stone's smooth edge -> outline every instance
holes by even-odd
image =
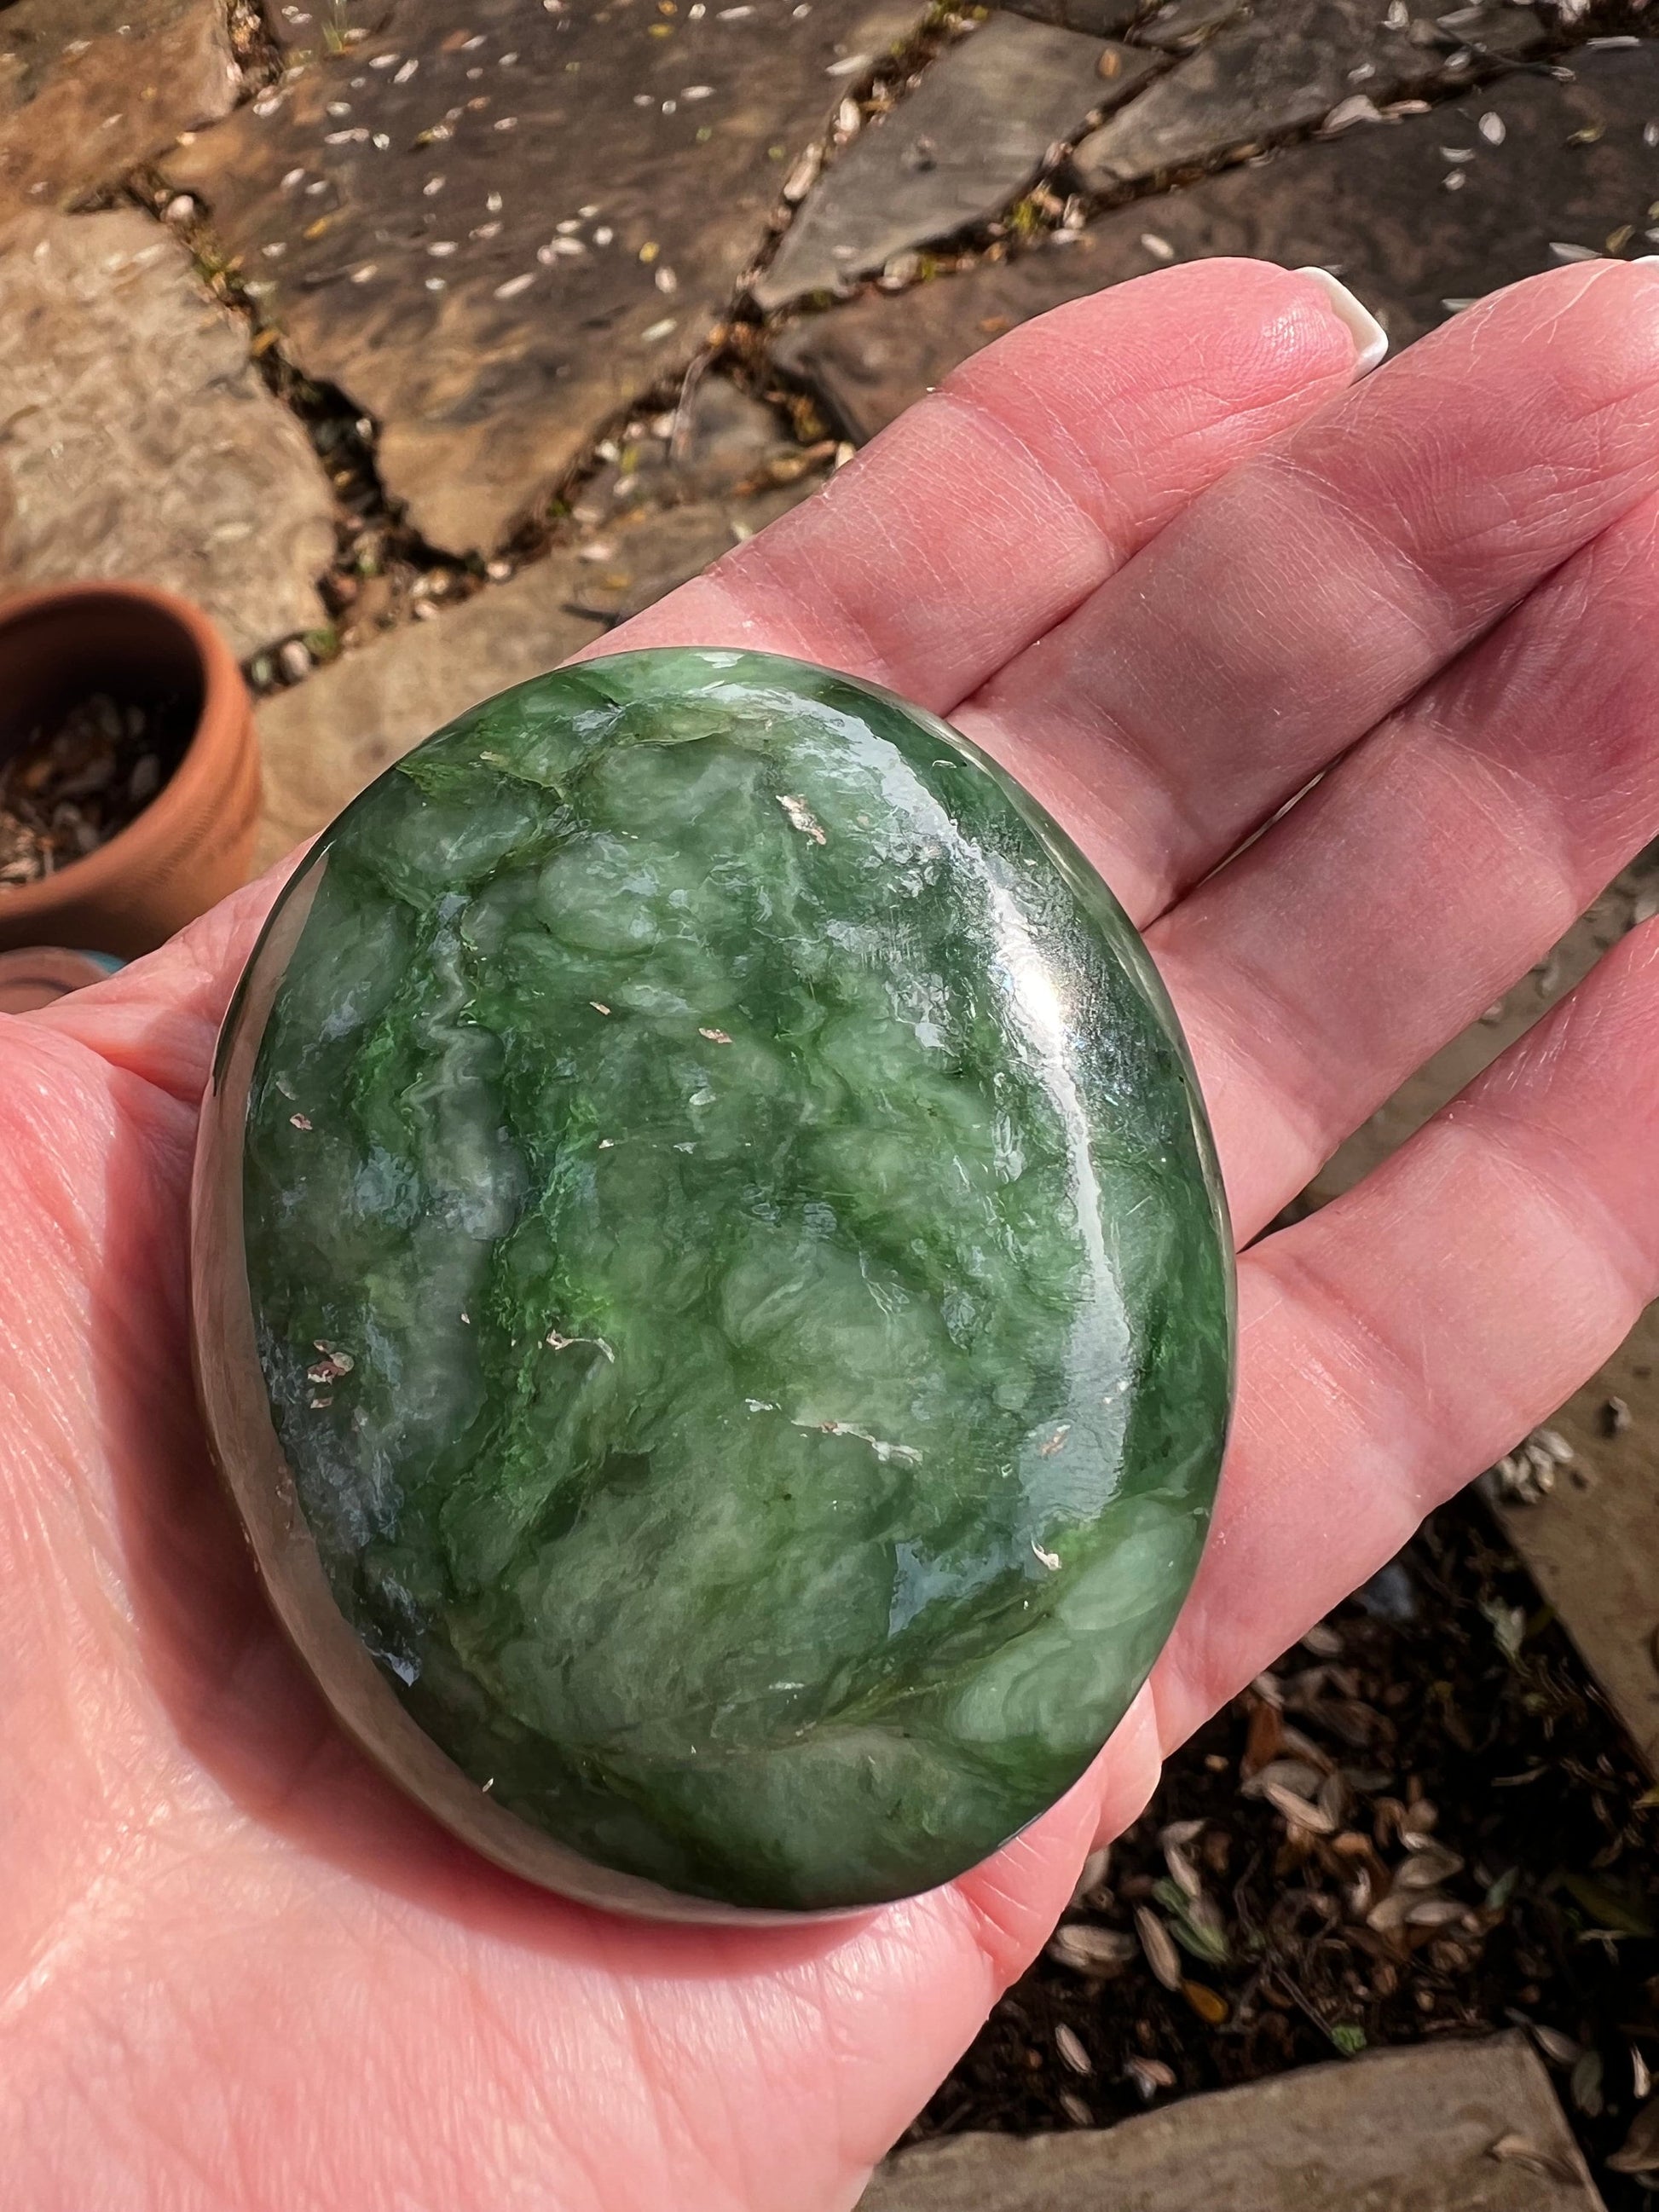
[[[743,1907],[677,1893],[586,1859],[495,1803],[421,1729],[392,1691],[334,1599],[272,1422],[257,1351],[242,1227],[242,1164],[248,1091],[271,1004],[328,864],[325,840],[286,886],[256,945],[228,1009],[202,1113],[191,1202],[192,1361],[212,1458],[246,1532],[268,1599],[295,1652],[345,1731],[398,1788],[459,1838],[502,1869],[574,1901],[636,1917],[705,1924],[788,1925],[860,1917],[867,1907],[805,1911]]]
[[[278,1620],[341,1723],[386,1775],[461,1839],[506,1869],[577,1901],[647,1918],[754,1926],[857,1918],[875,1907],[870,1903],[811,1910],[744,1906],[670,1890],[649,1880],[614,1871],[560,1844],[486,1796],[406,1711],[337,1606],[304,1517],[295,1479],[276,1437],[257,1351],[242,1226],[242,1171],[248,1092],[271,1006],[327,864],[331,833],[325,833],[274,908],[227,1011],[204,1113],[192,1196],[192,1301],[198,1384],[216,1461],[240,1513]],[[1196,1158],[1209,1196],[1224,1291],[1230,1392],[1216,1462],[1224,1456],[1236,1390],[1237,1322],[1235,1257],[1220,1168],[1189,1048],[1170,997],[1139,933],[1076,843],[997,761],[939,716],[868,680],[824,666],[747,649],[704,648],[712,670],[725,661],[775,662],[781,671],[806,671],[897,709],[992,780],[1005,794],[1079,902],[1122,937],[1117,949],[1182,1066]],[[342,821],[399,768],[393,763],[341,816]],[[620,663],[662,658],[648,649],[599,658]],[[1002,1849],[1031,1824],[1026,1820],[1001,1838]]]
[[[1210,1194],[1227,1298],[1228,1353],[1231,1389],[1220,1452],[1224,1453],[1236,1410],[1238,1341],[1237,1253],[1221,1164],[1191,1048],[1168,990],[1140,933],[1105,880],[1065,830],[1002,764],[944,718],[867,679],[849,678],[816,664],[806,663],[905,712],[981,769],[1006,791],[1012,805],[1079,902],[1092,911],[1103,908],[1106,921],[1123,935],[1118,951],[1166,1033],[1184,1073],[1199,1165]]]

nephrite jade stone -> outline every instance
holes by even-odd
[[[1231,1389],[1231,1258],[1212,1151],[1184,1042],[1139,937],[1074,847],[1007,776],[939,720],[866,684],[784,659],[690,649],[598,659],[511,690],[465,714],[383,775],[326,832],[283,897],[226,1024],[198,1207],[198,1353],[216,1442],[283,1613],[345,1719],[405,1783],[481,1847],[556,1887],[672,1914],[679,1899],[791,1911],[859,1907],[927,1888],[970,1867],[1049,1805],[1080,1775],[1145,1680],[1194,1572],[1215,1486]]]

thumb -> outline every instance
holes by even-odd
[[[208,1079],[219,1026],[233,991],[271,907],[307,848],[301,847],[257,880],[227,898],[153,953],[136,961],[106,981],[76,992],[36,1012],[16,1018],[73,1038],[106,1060],[192,1106],[198,1101]]]

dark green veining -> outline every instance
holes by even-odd
[[[1231,1388],[1231,1266],[1212,1161],[1185,1053],[1139,941],[1073,847],[1006,778],[935,720],[848,679],[761,655],[683,652],[621,656],[543,678],[477,708],[388,772],[339,819],[307,866],[325,871],[258,1050],[245,1156],[246,1236],[260,1353],[278,1431],[337,1599],[423,1728],[496,1800],[592,1858],[686,1892],[785,1908],[861,1904],[926,1887],[975,1863],[1064,1791],[1106,1737],[1147,1672],[1193,1574],[1213,1491]]]

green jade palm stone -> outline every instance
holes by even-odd
[[[865,684],[779,657],[682,649],[590,660],[511,690],[465,714],[380,776],[331,826],[291,882],[244,977],[222,1041],[198,1182],[197,1350],[211,1431],[279,1611],[343,1719],[402,1783],[488,1854],[568,1893],[672,1917],[846,1911],[921,1891],[969,1869],[1051,1804],[1087,1767],[1146,1676],[1195,1571],[1224,1446],[1232,1364],[1231,1256],[1212,1148],[1183,1039],[1137,933],[1071,842],[1000,769],[937,719]]]

